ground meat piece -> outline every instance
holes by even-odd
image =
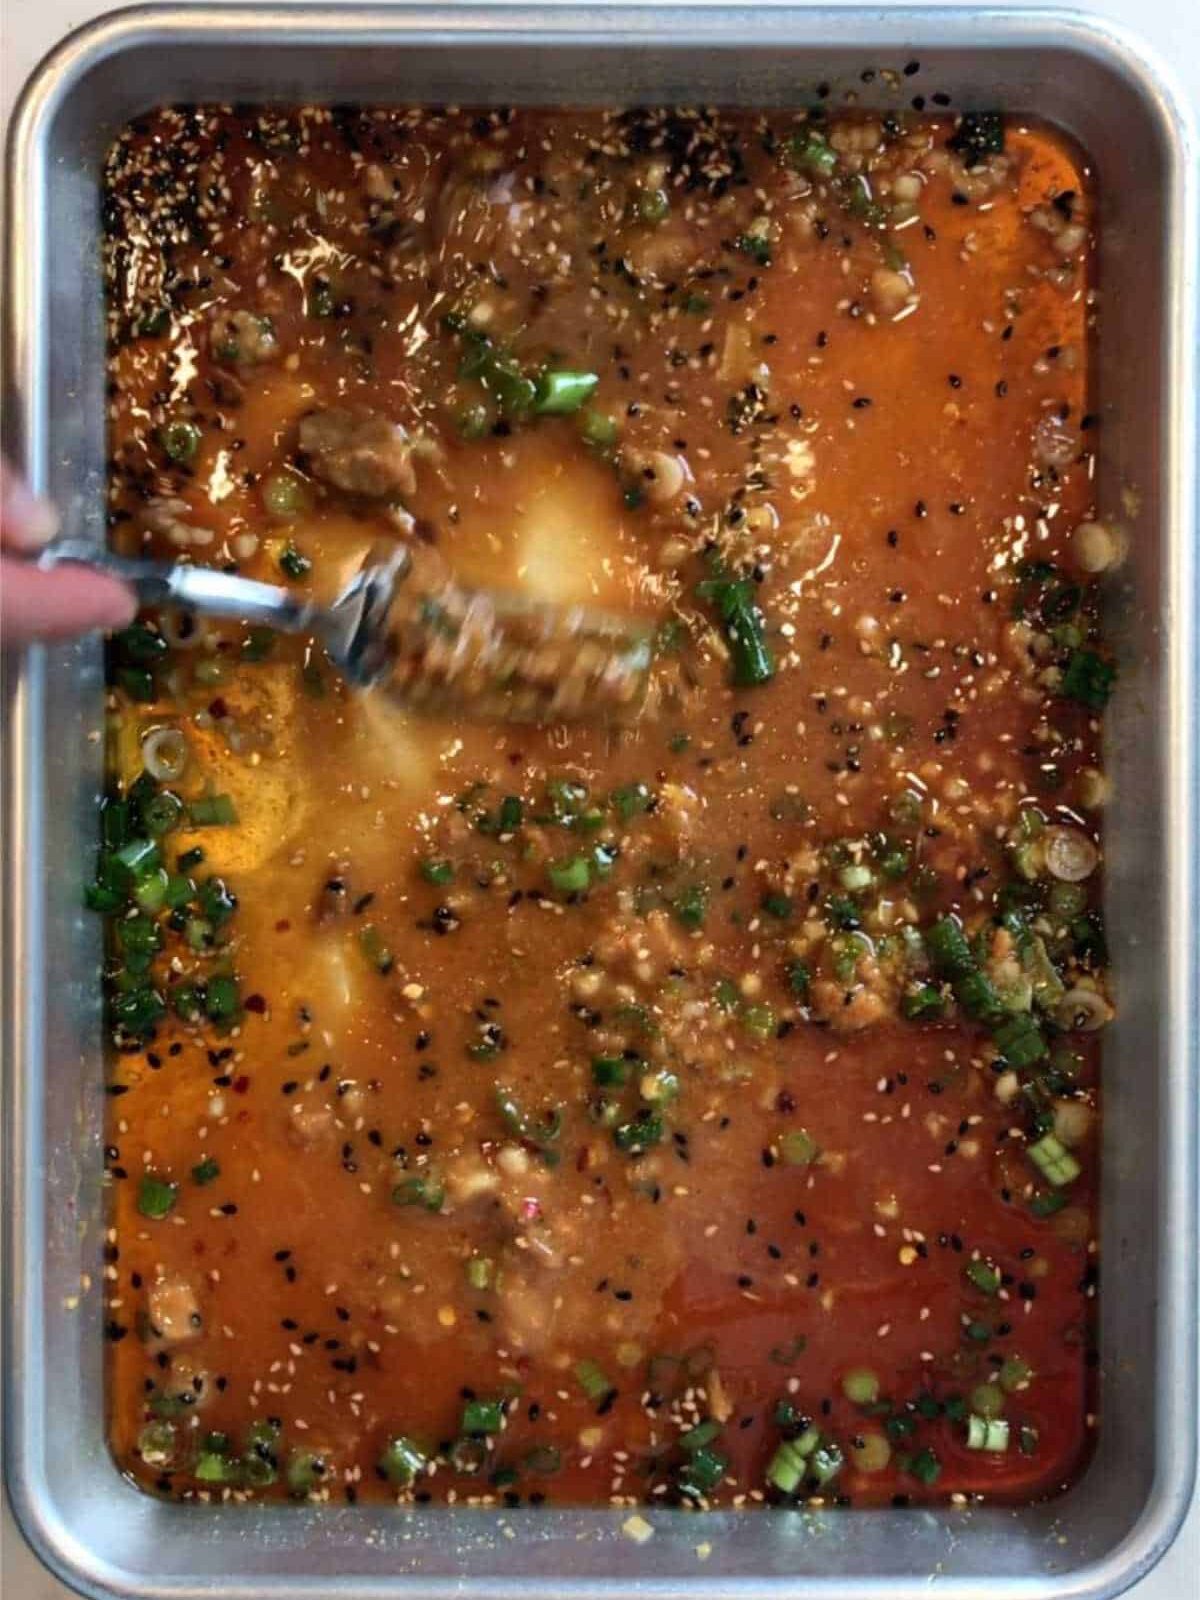
[[[301,419],[299,431],[300,450],[307,456],[314,475],[347,492],[377,498],[410,494],[414,491],[413,444],[405,428],[374,412],[334,408],[313,413]]]
[[[889,1015],[891,1008],[885,994],[878,988],[860,982],[849,986],[826,978],[820,978],[812,985],[812,1005],[814,1012],[839,1032],[856,1032],[880,1022]]]
[[[219,312],[211,325],[210,340],[213,353],[219,361],[249,364],[258,364],[274,359],[279,353],[280,348],[270,318],[247,310]]]

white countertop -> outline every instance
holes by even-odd
[[[22,84],[41,58],[66,32],[115,8],[98,0],[0,0],[4,26],[0,51],[0,125],[6,131],[10,112]],[[1079,0],[1080,8],[1118,22],[1137,32],[1149,47],[1170,63],[1183,88],[1200,108],[1200,0]],[[1186,1600],[1197,1595],[1200,1566],[1200,1484],[1186,1526],[1162,1563],[1131,1594],[1131,1600]],[[0,1592],[6,1600],[68,1600],[69,1591],[42,1569],[23,1542],[12,1521],[5,1500],[0,1527]],[[930,4],[952,3],[952,0],[925,0]],[[1003,0],[995,0],[996,9],[1004,9]],[[1028,6],[1038,5],[1040,0],[1024,0]],[[825,0],[825,4],[839,4],[842,0]],[[687,0],[694,5],[705,0]]]

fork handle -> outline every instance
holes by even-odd
[[[313,627],[314,607],[290,594],[286,589],[200,566],[183,565],[123,556],[80,539],[61,538],[48,545],[39,556],[37,565],[48,569],[64,563],[82,564],[112,576],[131,586],[142,606],[173,605],[201,615],[230,618],[269,625],[283,632],[305,632]]]

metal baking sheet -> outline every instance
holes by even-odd
[[[1132,558],[1112,592],[1112,628],[1124,668],[1107,727],[1115,796],[1109,823],[1108,909],[1122,1013],[1106,1044],[1099,1446],[1085,1475],[1058,1500],[1018,1509],[650,1513],[653,1537],[639,1545],[621,1532],[626,1512],[186,1505],[157,1502],[121,1479],[106,1449],[102,1371],[103,1091],[98,928],[78,908],[93,849],[103,682],[97,644],[31,652],[7,664],[4,935],[6,1470],[13,1507],[36,1551],[87,1595],[201,1600],[383,1599],[558,1600],[778,1600],[800,1594],[849,1600],[916,1600],[931,1584],[952,1600],[1109,1596],[1137,1580],[1170,1543],[1188,1501],[1195,1466],[1197,884],[1195,415],[1196,149],[1194,130],[1162,71],[1116,30],[1077,15],[1007,9],[541,8],[450,6],[366,8],[151,7],[108,17],[66,40],[33,76],[15,118],[10,141],[6,443],[77,530],[104,536],[104,365],[97,194],[104,149],[123,121],[163,101],[615,104],[713,101],[748,106],[803,104],[817,82],[856,90],[861,105],[886,106],[942,90],[959,106],[997,106],[1050,119],[1077,137],[1095,160],[1102,203],[1096,405],[1104,419],[1100,504],[1135,503]],[[860,72],[913,62],[919,73],[861,83]]]

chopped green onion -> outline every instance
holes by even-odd
[[[503,834],[511,833],[521,826],[523,819],[523,803],[518,796],[507,795],[501,801],[498,812],[499,831]]]
[[[325,1460],[319,1453],[311,1450],[296,1450],[289,1455],[285,1475],[288,1489],[293,1498],[305,1499],[324,1480],[328,1470]]]
[[[994,1297],[1001,1285],[1001,1272],[983,1259],[973,1258],[967,1264],[963,1273],[969,1281],[984,1294]]]
[[[199,797],[191,801],[188,806],[189,823],[194,827],[235,825],[238,820],[238,814],[234,803],[230,795],[224,793]]]
[[[901,999],[901,1010],[904,1017],[909,1020],[931,1020],[945,1016],[945,1002],[940,989],[934,984],[923,984],[914,990],[906,990]]]
[[[770,265],[772,253],[770,237],[765,233],[749,231],[739,236],[735,244],[740,252],[749,256],[760,266],[765,267]]]
[[[740,1019],[743,1026],[748,1032],[759,1038],[768,1038],[774,1036],[778,1024],[776,1014],[771,1006],[764,1004],[747,1005],[742,1011]]]
[[[560,1107],[553,1107],[540,1118],[534,1118],[523,1109],[515,1095],[510,1091],[498,1085],[496,1091],[497,1106],[501,1116],[507,1126],[517,1137],[534,1145],[549,1164],[554,1164],[558,1156],[548,1148],[558,1139],[562,1128],[562,1112]]]
[[[534,397],[533,409],[537,415],[566,415],[578,411],[593,393],[599,381],[598,374],[568,370],[556,370],[543,373],[537,381]]]
[[[1063,674],[1061,689],[1063,695],[1095,711],[1102,711],[1110,698],[1117,674],[1116,666],[1088,648],[1078,648],[1072,651]]]
[[[114,853],[112,860],[115,868],[130,883],[153,873],[161,864],[161,854],[158,846],[153,840],[140,838],[131,840]]]
[[[116,684],[132,699],[140,703],[152,703],[156,698],[157,692],[153,676],[148,669],[128,667],[119,667],[115,675]]]
[[[256,1487],[266,1487],[276,1483],[278,1476],[278,1459],[279,1427],[266,1419],[252,1425],[247,1434],[245,1450],[241,1458],[241,1468],[244,1479],[249,1485]]]
[[[1005,1359],[998,1373],[998,1381],[1003,1390],[1008,1393],[1018,1392],[1027,1387],[1034,1374],[1028,1363],[1021,1356],[1013,1356]]]
[[[702,927],[706,918],[709,895],[708,885],[700,883],[694,883],[685,887],[674,899],[671,907],[673,915],[685,927],[691,929]]]
[[[114,996],[110,1003],[110,1016],[114,1024],[131,1036],[143,1037],[150,1033],[166,1012],[166,1006],[160,994],[152,987],[141,987],[124,994]]]
[[[970,1398],[971,1411],[977,1415],[986,1419],[993,1419],[1002,1415],[1005,1403],[1005,1392],[995,1383],[981,1383],[972,1390]]]
[[[1001,1056],[1007,1064],[1017,1069],[1027,1068],[1048,1055],[1046,1041],[1036,1020],[1026,1012],[1014,1016],[994,1031],[993,1040]]]
[[[640,1154],[646,1149],[661,1142],[664,1132],[662,1117],[655,1112],[643,1111],[633,1120],[619,1125],[613,1129],[613,1140],[619,1150],[631,1154]]]
[[[805,1454],[801,1452],[796,1441],[784,1441],[779,1446],[768,1464],[766,1475],[768,1483],[784,1494],[793,1494],[800,1486],[808,1470],[808,1462]]]
[[[112,637],[112,647],[119,660],[125,664],[145,667],[160,664],[169,653],[169,645],[164,637],[144,622],[136,621],[126,628],[115,633]]]
[[[172,1465],[177,1448],[176,1431],[170,1422],[161,1420],[146,1424],[139,1432],[136,1445],[137,1452],[145,1463],[152,1468],[160,1469]]]
[[[825,901],[823,909],[825,916],[834,928],[847,932],[853,932],[861,928],[862,916],[861,909],[855,901],[845,896],[831,896]],[[857,954],[850,964],[850,970],[847,976],[852,976],[857,959]],[[857,951],[860,947],[854,943],[853,948]]]
[[[559,892],[564,894],[583,893],[589,888],[591,874],[588,859],[584,856],[577,856],[563,861],[547,863],[547,875],[552,886]]]
[[[818,1487],[823,1487],[832,1481],[840,1472],[844,1464],[844,1459],[841,1449],[835,1442],[824,1438],[809,1457],[809,1470]]]
[[[449,860],[437,858],[427,858],[420,863],[421,875],[427,883],[438,885],[445,885],[453,881],[455,874],[454,864]]]
[[[811,973],[808,967],[802,962],[792,962],[787,969],[787,980],[789,989],[793,996],[802,1001],[807,997],[811,982]]]
[[[989,977],[981,971],[975,970],[963,974],[954,983],[955,996],[965,1013],[975,1020],[991,1024],[1005,1013],[999,993]]]
[[[594,1402],[598,1402],[606,1398],[612,1391],[614,1387],[599,1364],[589,1358],[577,1362],[573,1370],[577,1381],[587,1397]]]
[[[680,1081],[676,1074],[666,1069],[660,1069],[642,1078],[640,1085],[641,1094],[648,1103],[657,1107],[668,1105],[678,1097],[681,1088]]]
[[[205,987],[205,1012],[209,1019],[218,1022],[230,1022],[239,1015],[241,1007],[241,997],[236,979],[226,975],[218,975],[209,979]]]
[[[484,1291],[491,1287],[494,1269],[494,1262],[488,1258],[477,1256],[469,1258],[466,1264],[466,1276],[469,1286],[478,1291]]]
[[[494,1434],[500,1432],[503,1426],[505,1413],[503,1399],[485,1400],[473,1399],[466,1403],[463,1410],[460,1428],[461,1433],[468,1436]]]
[[[290,579],[297,580],[304,577],[311,571],[312,561],[289,540],[278,558],[279,569]]]
[[[143,823],[150,835],[158,837],[178,827],[183,819],[185,809],[183,801],[173,791],[163,789],[143,803],[140,809]]]
[[[307,487],[301,479],[286,473],[277,473],[269,476],[262,485],[261,495],[265,509],[274,518],[281,521],[290,521],[306,513],[311,506]],[[279,565],[284,566],[282,558]],[[303,574],[288,574],[298,576]]]
[[[941,1464],[934,1450],[927,1446],[910,1458],[907,1465],[907,1471],[920,1482],[929,1488],[936,1483],[941,1473]]]
[[[1066,1147],[1051,1133],[1046,1133],[1042,1138],[1027,1147],[1026,1153],[1045,1178],[1056,1187],[1063,1187],[1073,1182],[1080,1174],[1082,1169],[1079,1163]]]
[[[855,1368],[845,1374],[841,1385],[843,1393],[852,1403],[862,1406],[873,1404],[879,1397],[881,1385],[878,1376],[871,1368]]]
[[[761,904],[763,911],[769,915],[779,920],[786,920],[791,917],[794,907],[791,897],[780,891],[770,891],[762,897]]]
[[[610,450],[616,445],[620,432],[619,425],[614,417],[591,409],[586,409],[580,413],[579,429],[581,436],[588,445],[601,452]]]
[[[971,1450],[1001,1453],[1009,1449],[1009,1422],[1002,1418],[985,1418],[972,1413],[968,1418],[966,1444]]]
[[[216,1160],[210,1157],[205,1157],[202,1161],[192,1168],[191,1175],[194,1182],[199,1186],[205,1186],[214,1181],[220,1174],[220,1167]]]
[[[364,955],[376,972],[383,976],[389,975],[395,965],[394,956],[378,927],[371,922],[361,928],[359,934],[359,944]]]
[[[728,1463],[725,1457],[705,1446],[693,1451],[678,1473],[677,1482],[680,1492],[692,1500],[705,1497],[718,1487],[728,1468]]]
[[[142,1176],[139,1185],[137,1201],[137,1209],[142,1216],[152,1220],[162,1220],[174,1209],[178,1194],[178,1188],[174,1183],[148,1173]]]
[[[553,1475],[561,1469],[562,1461],[561,1453],[556,1446],[549,1445],[539,1445],[532,1448],[523,1459],[522,1465],[530,1472],[540,1475]]]
[[[947,916],[940,919],[926,933],[926,942],[929,954],[939,974],[950,979],[961,979],[974,972],[975,964],[966,937],[960,924],[953,918]]]
[[[165,904],[169,879],[164,869],[159,868],[139,879],[134,887],[133,898],[141,910],[151,913],[161,910]]]
[[[424,1453],[410,1438],[401,1435],[390,1438],[385,1445],[378,1462],[379,1467],[389,1482],[400,1487],[409,1487],[415,1479],[427,1467],[427,1458]]]
[[[187,1022],[196,1022],[204,1013],[204,986],[191,982],[185,982],[177,985],[170,990],[169,996],[172,1007],[180,1018]],[[193,1177],[198,1169],[193,1169]]]
[[[620,787],[613,791],[609,801],[623,822],[629,822],[636,816],[650,811],[655,803],[655,798],[648,786],[641,782],[635,782]]]
[[[660,223],[668,216],[670,208],[669,195],[661,188],[648,189],[644,188],[639,190],[636,196],[636,208],[638,216],[642,221],[652,224]]]
[[[139,913],[128,917],[116,923],[115,930],[116,938],[128,965],[130,958],[150,957],[161,948],[162,936],[159,925],[150,917]]]
[[[223,879],[212,875],[198,888],[197,897],[201,911],[215,926],[221,926],[232,916],[237,906],[237,899],[229,890]]]
[[[819,1159],[820,1147],[810,1133],[805,1128],[785,1132],[778,1141],[780,1154],[785,1164],[793,1166],[808,1166],[813,1164]]]
[[[391,1197],[393,1203],[402,1206],[419,1206],[431,1212],[440,1212],[445,1201],[445,1191],[440,1182],[428,1175],[418,1175],[407,1178],[393,1187]]]
[[[840,869],[838,875],[839,883],[847,892],[858,893],[872,886],[875,878],[871,868],[864,863],[850,863]]]
[[[174,421],[163,425],[158,431],[159,442],[164,452],[170,460],[179,464],[187,464],[193,460],[198,450],[202,435],[200,429],[193,423],[186,421]]]
[[[629,1082],[635,1069],[644,1065],[639,1061],[630,1061],[620,1057],[594,1057],[591,1062],[593,1079],[596,1084],[603,1087],[621,1086]]]
[[[229,1484],[236,1483],[240,1476],[239,1464],[230,1456],[222,1452],[210,1449],[202,1449],[198,1455],[193,1470],[194,1477],[202,1483],[219,1484]]]
[[[764,616],[756,601],[756,585],[749,579],[714,578],[703,582],[697,588],[698,597],[712,602],[722,623],[725,637],[730,649],[735,685],[745,687],[762,685],[775,675],[775,664],[766,640]]]
[[[810,129],[794,136],[788,149],[793,163],[815,177],[830,177],[838,166],[838,155],[818,131]]]
[[[692,1453],[712,1443],[720,1434],[722,1425],[714,1419],[709,1418],[691,1428],[679,1437],[678,1443],[681,1449],[688,1453]]]

